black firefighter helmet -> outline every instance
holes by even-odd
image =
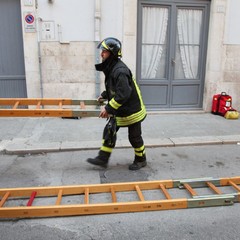
[[[112,37],[108,37],[101,41],[97,47],[98,49],[107,50],[111,52],[114,56],[118,58],[118,57],[121,58],[122,56],[122,51],[121,53],[122,48],[121,43],[118,39]]]

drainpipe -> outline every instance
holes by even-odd
[[[40,90],[41,98],[43,98],[43,88],[42,73],[42,65],[41,52],[40,45],[40,41],[38,38],[38,54],[39,68],[40,85]]]
[[[40,27],[39,29],[40,22],[43,20],[39,17],[38,16],[36,23],[37,34],[38,50],[38,60],[39,70],[40,86],[40,97],[42,98],[44,97],[43,93],[43,89],[42,74],[42,64],[40,43]],[[35,8],[36,6],[36,11],[37,13],[38,5],[38,1],[36,0],[35,5],[36,3]]]
[[[95,36],[94,40],[95,44],[95,64],[100,63],[100,55],[98,49],[97,51],[97,46],[100,41],[101,37],[101,4],[101,0],[95,0]],[[95,92],[96,98],[100,96],[100,73],[99,71],[95,71]]]

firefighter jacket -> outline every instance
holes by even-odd
[[[146,116],[146,110],[142,98],[140,90],[137,84],[135,79],[134,79],[130,70],[120,59],[116,59],[111,54],[104,62],[95,65],[97,71],[103,71],[105,75],[105,86],[106,90],[100,95],[109,101],[105,107],[107,112],[115,116],[117,121],[117,126],[121,127],[130,125],[144,120]]]

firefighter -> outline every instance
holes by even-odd
[[[120,127],[128,127],[128,138],[130,143],[134,149],[135,155],[133,163],[129,166],[129,170],[138,170],[147,165],[145,149],[143,138],[142,139],[141,122],[146,118],[146,112],[139,88],[130,70],[122,60],[121,43],[117,38],[109,37],[100,42],[97,48],[101,50],[102,63],[96,64],[95,67],[97,71],[102,71],[105,76],[105,91],[102,92],[98,100],[107,99],[108,103],[101,110],[99,117],[104,118],[109,118],[109,121],[103,131],[103,143],[98,154],[95,158],[88,158],[87,161],[91,164],[100,166],[106,168],[111,154],[116,142],[116,134]]]

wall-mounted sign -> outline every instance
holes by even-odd
[[[36,32],[36,22],[34,13],[30,12],[26,12],[25,14],[24,12],[24,24],[25,32]]]

